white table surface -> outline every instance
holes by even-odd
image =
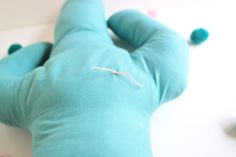
[[[158,20],[172,27],[187,39],[194,28],[200,27],[204,27],[208,29],[210,33],[210,37],[208,41],[201,45],[196,47],[191,47],[190,63],[189,84],[187,89],[183,95],[177,99],[164,105],[157,109],[152,118],[151,133],[151,138],[154,156],[157,157],[236,157],[236,139],[230,137],[225,134],[221,126],[222,122],[232,118],[236,118],[236,96],[235,92],[236,86],[236,50],[235,46],[236,28],[235,17],[236,13],[233,0],[225,0],[206,3],[191,4],[166,7],[157,11]],[[0,56],[5,56],[7,47],[12,43],[18,42],[24,45],[42,40],[53,41],[53,25],[43,25],[27,28],[21,28],[13,30],[0,31]],[[30,133],[22,129],[8,127],[4,125],[0,125],[0,153],[7,153],[12,157],[31,157],[31,140]]]

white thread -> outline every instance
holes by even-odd
[[[143,88],[144,86],[135,79],[131,74],[123,72],[119,72],[109,68],[100,67],[96,66],[94,66],[90,68],[92,69],[90,70],[96,70],[107,71],[112,73],[116,75],[121,75],[125,77],[131,81],[131,82],[140,87]]]

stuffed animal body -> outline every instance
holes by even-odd
[[[28,129],[32,133],[33,157],[109,157],[152,157],[149,133],[150,117],[158,106],[181,95],[187,85],[188,63],[188,47],[185,41],[179,34],[162,24],[134,10],[127,10],[114,14],[106,23],[103,7],[101,0],[67,0],[60,14],[55,31],[55,44],[45,43],[37,43],[21,49],[0,61],[0,121],[5,124]],[[135,50],[130,53],[126,50],[114,45],[108,33],[107,22],[109,27],[122,39],[133,46]]]

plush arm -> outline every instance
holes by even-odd
[[[27,47],[22,49],[6,58],[2,59],[0,63],[0,121],[4,123],[9,125],[18,126],[22,123],[23,119],[24,110],[20,103],[21,86],[22,81],[25,75],[44,63],[47,59],[50,53],[52,45],[48,43],[39,43]]]
[[[109,21],[109,25],[113,30],[117,34],[126,41],[135,47],[137,49],[130,55],[136,64],[138,66],[152,77],[155,83],[156,87],[156,93],[159,97],[160,101],[160,104],[175,98],[180,95],[186,86],[188,70],[188,48],[187,44],[183,38],[175,32],[169,28],[160,23],[155,21],[148,17],[136,11],[128,10],[116,14],[111,17]]]

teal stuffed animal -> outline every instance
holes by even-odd
[[[0,121],[5,124],[28,129],[32,133],[33,157],[152,157],[149,133],[150,118],[155,109],[162,104],[179,96],[186,87],[188,68],[188,47],[184,39],[175,32],[167,27],[136,11],[128,10],[117,13],[108,20],[108,26],[120,37],[136,49],[131,53],[114,45],[109,35],[104,15],[102,0],[68,0],[62,10],[56,26],[55,35],[55,42],[53,46],[49,43],[39,43],[23,48],[6,58],[0,61]]]

